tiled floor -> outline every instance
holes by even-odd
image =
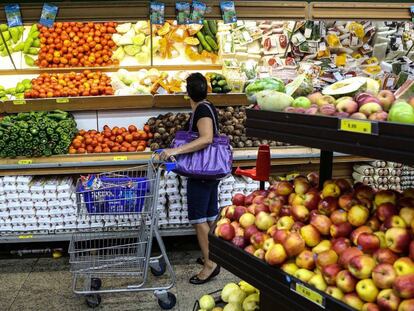
[[[6,259],[0,260],[0,311],[24,311],[28,310],[39,311],[57,311],[90,310],[85,304],[84,298],[73,294],[71,286],[72,276],[70,272],[69,257],[64,257],[56,259],[42,257],[42,258]],[[175,251],[169,253],[177,278],[176,286],[171,290],[177,297],[177,304],[173,311],[192,311],[195,300],[204,294],[221,288],[228,282],[237,280],[237,278],[228,272],[223,270],[216,279],[204,285],[195,286],[188,283],[188,279],[201,268],[193,262],[200,254],[196,251]],[[147,311],[160,310],[157,301],[151,292],[139,293],[111,294],[102,295],[102,303],[96,310],[127,311]],[[157,279],[151,275],[150,282],[155,286],[169,281],[167,274]],[[126,280],[112,280],[112,282],[121,282]]]

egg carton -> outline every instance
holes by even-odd
[[[3,203],[5,202],[1,203],[0,201],[0,212],[3,210],[8,210],[8,208],[7,203]]]
[[[182,196],[181,199],[181,203],[184,204],[182,205],[187,204],[188,200],[187,196]]]
[[[219,203],[219,207],[225,207],[231,205],[232,205],[232,201],[230,200],[220,200]]]
[[[171,224],[169,225],[174,224],[172,225],[176,224],[177,224],[177,225],[182,223],[181,218],[182,217],[177,216],[179,217],[169,218],[168,220],[168,224]]]
[[[16,184],[16,192],[20,193],[23,192],[29,192],[30,190],[29,185],[27,184]]]
[[[17,192],[11,192],[7,193],[6,191],[5,196],[6,194],[6,199],[8,203],[13,202],[19,202],[19,196]]]
[[[1,193],[0,194],[0,204],[6,203],[7,197],[5,194]]]
[[[15,184],[17,179],[17,176],[12,175],[10,176],[4,176],[2,180],[3,180],[3,184]]]
[[[8,202],[7,205],[8,209],[12,212],[13,210],[13,213],[17,213],[21,212],[20,206],[21,206],[19,201],[11,201],[13,202]]]
[[[32,192],[31,200],[35,202],[40,202],[45,200],[45,194],[43,192],[39,193],[41,192],[36,192],[34,193]]]
[[[167,188],[166,191],[167,195],[172,195],[177,194],[179,193],[179,189],[176,187],[172,187],[174,188]]]
[[[48,208],[48,202],[46,201],[35,201],[34,204],[35,209],[38,210],[44,210]]]
[[[222,201],[231,201],[232,197],[232,193],[230,191],[229,193],[225,192],[223,193],[219,193],[219,199]]]
[[[32,207],[28,206],[24,207],[22,205],[21,210],[21,214],[24,215],[36,215],[36,210]]]

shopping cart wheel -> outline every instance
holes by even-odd
[[[165,273],[166,269],[166,263],[162,256],[158,261],[158,263],[150,266],[151,270],[151,273],[155,276],[161,276]]]
[[[101,288],[102,284],[102,280],[99,278],[92,278],[91,281],[91,286],[90,286],[92,290],[99,290]]]
[[[99,306],[101,302],[101,296],[98,294],[92,294],[90,295],[86,295],[85,298],[86,303],[88,307],[93,308],[95,308]]]
[[[167,294],[166,297],[159,298],[158,301],[159,306],[164,310],[169,310],[173,308],[176,304],[176,296],[173,294],[169,292],[165,293]]]

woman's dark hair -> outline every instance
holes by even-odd
[[[186,80],[187,84],[187,92],[189,97],[195,102],[199,102],[203,100],[207,97],[207,81],[205,77],[200,73],[193,73],[188,76]]]

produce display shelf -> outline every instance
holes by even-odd
[[[247,96],[243,93],[229,93],[227,94],[209,94],[207,98],[209,100],[216,106],[244,106],[248,105]],[[154,95],[154,108],[175,108],[190,107],[189,100],[186,99],[184,94],[173,94],[169,95]]]
[[[387,122],[368,122],[372,128],[372,134],[363,134],[341,129],[341,119],[334,117],[317,116],[291,113],[262,111],[256,110],[247,110],[247,119],[246,126],[248,135],[255,137],[264,138],[316,148],[329,152],[334,151],[362,156],[377,159],[408,164],[414,164],[414,126]]]
[[[265,262],[257,258],[228,242],[216,237],[212,231],[209,235],[209,240],[210,258],[224,268],[254,286],[260,290],[260,310],[265,311],[283,310],[286,311],[310,311],[323,309],[333,311],[337,311],[354,310],[345,304],[301,281],[287,274],[277,267],[272,267]]]
[[[78,67],[49,68],[31,67],[33,68],[0,69],[0,75],[15,75],[30,74],[53,73],[57,73],[80,72],[86,70],[106,72],[115,72],[121,69],[125,69],[129,71],[138,71],[144,69],[148,69],[155,68],[160,71],[202,70],[222,70],[222,64],[212,64],[206,63],[204,64],[193,64],[171,65],[138,65],[134,66],[130,65],[126,66],[121,65],[117,66],[112,66]],[[14,54],[11,55],[14,57]]]
[[[13,113],[36,111],[51,111],[57,109],[68,111],[114,110],[135,109],[166,108],[190,108],[189,101],[185,99],[183,94],[172,95],[134,95],[112,96],[99,96],[79,97],[57,98],[39,99],[11,100],[0,103],[0,112]],[[246,97],[244,93],[230,93],[228,94],[209,94],[208,99],[212,101],[216,106],[237,106],[248,105]]]
[[[38,175],[61,174],[96,173],[103,171],[108,171],[121,169],[127,166],[141,165],[147,163],[152,154],[149,150],[145,152],[131,153],[87,154],[59,155],[49,157],[29,158],[0,159],[0,175]],[[305,147],[293,146],[277,147],[271,148],[272,165],[285,165],[308,164],[317,163],[320,152],[317,150]],[[233,152],[233,166],[255,166],[257,154],[257,148],[249,149],[235,149]],[[335,154],[335,161],[340,162],[346,162],[363,161],[367,159],[363,158],[356,158],[341,154]]]
[[[9,243],[26,243],[45,242],[66,241],[70,241],[73,233],[71,232],[57,232],[55,233],[44,234],[34,233],[24,233],[16,235],[10,234],[0,234],[0,244]],[[185,227],[183,228],[160,228],[160,235],[164,237],[175,236],[186,236],[195,234],[195,230],[192,228]]]

